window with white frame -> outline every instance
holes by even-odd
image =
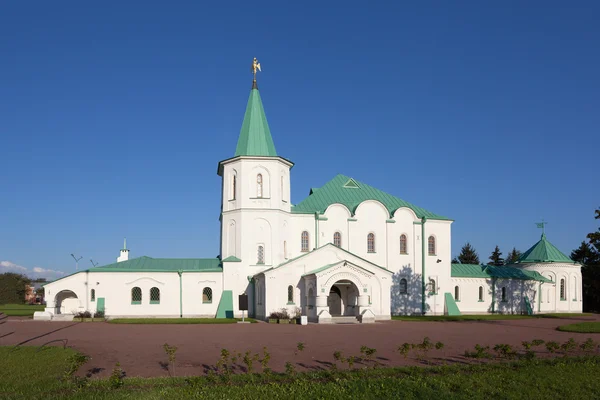
[[[258,198],[262,198],[263,196],[263,178],[262,174],[258,174],[257,177],[257,196]]]
[[[257,251],[257,264],[264,264],[265,262],[265,254],[264,247],[263,245],[259,245]]]
[[[484,290],[483,286],[480,286],[478,290],[479,294],[478,299],[481,303],[484,299],[483,298],[484,294]]]
[[[402,278],[399,283],[399,290],[400,294],[407,294],[407,280],[404,278]]]
[[[563,277],[560,281],[560,300],[566,300],[566,293],[565,280]]]
[[[459,286],[455,286],[454,291],[454,297],[455,301],[460,301],[460,290]]]
[[[436,240],[434,236],[429,236],[428,241],[428,255],[432,256],[436,255]]]
[[[288,304],[293,304],[294,302],[294,289],[292,285],[289,285],[287,291],[287,296]]]
[[[400,254],[407,254],[407,236],[404,234],[403,233],[400,237]]]
[[[307,231],[303,231],[301,234],[301,251],[304,252],[308,252],[309,250],[309,234]]]
[[[370,253],[375,253],[375,237],[374,233],[369,233],[367,237],[367,252]]]
[[[341,233],[339,232],[335,232],[333,238],[333,244],[338,247],[341,247]]]

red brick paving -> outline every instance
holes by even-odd
[[[220,325],[130,325],[101,323],[51,322],[11,319],[0,327],[0,345],[13,345],[17,344],[39,346],[52,340],[67,339],[67,345],[92,357],[82,370],[101,368],[100,376],[108,376],[116,362],[120,362],[128,376],[166,376],[167,372],[161,364],[168,361],[163,349],[164,342],[178,347],[176,366],[177,375],[196,375],[204,373],[206,366],[215,366],[222,348],[243,353],[247,350],[261,353],[264,345],[271,354],[270,368],[282,372],[286,361],[296,361],[298,369],[327,367],[327,363],[333,361],[333,351],[340,351],[345,355],[360,355],[360,346],[365,345],[376,349],[381,362],[386,365],[419,365],[419,361],[412,357],[405,359],[395,350],[404,342],[417,343],[427,336],[433,341],[441,341],[446,345],[442,351],[433,350],[430,355],[431,361],[440,363],[441,358],[450,362],[471,362],[462,357],[466,349],[472,350],[475,344],[488,345],[507,343],[520,348],[521,341],[539,339],[563,342],[571,337],[580,342],[590,337],[600,342],[600,334],[567,333],[556,331],[557,326],[591,319],[589,317],[576,317],[569,319],[533,319],[475,322],[415,322],[393,321],[361,325],[277,325],[264,323]],[[304,342],[306,347],[303,353],[293,355],[297,342]],[[593,316],[591,320],[600,320],[600,316]]]

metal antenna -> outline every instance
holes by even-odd
[[[93,267],[97,266],[98,264],[98,262],[95,263],[91,258],[90,261],[92,263]]]
[[[76,271],[78,271],[78,261],[84,257],[80,256],[79,258],[76,258],[76,257],[72,252],[71,255],[76,262]]]

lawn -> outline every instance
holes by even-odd
[[[221,319],[211,318],[118,318],[107,321],[110,323],[119,324],[233,324],[243,320],[240,318],[231,319],[229,318]],[[245,321],[252,323],[256,323],[257,321],[251,318],[245,318]]]
[[[431,316],[392,316],[392,320],[407,321],[475,321],[498,320],[512,320],[536,318],[559,318],[582,317],[595,315],[590,313],[553,313],[549,314],[536,314],[532,315],[510,314],[493,314],[471,315],[449,316],[445,315]]]
[[[600,322],[581,322],[583,323],[578,323],[559,326],[557,329],[560,331],[570,332],[585,333],[600,333]]]
[[[38,305],[16,304],[2,304],[0,307],[0,313],[3,313],[8,316],[33,316],[34,312],[39,311],[44,311],[45,307],[44,305]]]
[[[434,398],[477,399],[500,398],[506,399],[595,398],[600,391],[600,380],[592,378],[600,375],[600,356],[572,358],[560,357],[548,360],[519,361],[512,363],[465,365],[429,367],[372,368],[351,371],[335,370],[294,374],[277,374],[273,373],[221,375],[186,378],[126,378],[122,380],[94,379],[86,382],[78,378],[79,385],[60,379],[72,363],[69,358],[76,353],[71,349],[46,348],[38,352],[36,347],[21,347],[14,351],[9,347],[0,348],[0,362],[4,368],[0,368],[0,398],[8,400],[26,398],[115,399],[213,398],[244,399],[292,398],[296,399],[399,398]]]

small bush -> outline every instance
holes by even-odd
[[[91,318],[92,316],[90,312],[91,311],[82,311],[84,312],[79,312],[75,313],[74,318],[80,319],[82,320],[86,318]]]
[[[408,353],[410,352],[411,346],[409,343],[405,343],[400,346],[397,349],[400,354],[403,355],[404,358],[407,358]]]
[[[569,352],[575,350],[577,347],[577,343],[573,338],[569,338],[568,341],[567,341],[561,345],[561,350],[563,350],[565,352]]]
[[[592,338],[588,338],[586,341],[581,343],[579,347],[580,347],[580,349],[586,352],[591,352],[595,351],[596,347],[596,343],[595,342]]]
[[[93,318],[101,318],[101,319],[105,318],[105,312],[103,311],[96,311],[93,316]]]
[[[493,350],[497,352],[499,356],[509,359],[515,358],[516,354],[516,353],[509,344],[498,344],[494,346]]]
[[[175,346],[171,346],[166,343],[162,346],[168,357],[169,363],[169,364],[171,368],[173,376],[175,376],[175,365],[176,353],[178,348]]]
[[[296,371],[294,366],[291,362],[287,361],[285,365],[285,370],[286,374],[290,375],[294,375]]]
[[[111,375],[108,380],[109,386],[114,389],[118,389],[124,385],[124,381],[125,373],[121,367],[119,362],[118,361],[112,371]]]
[[[560,346],[557,342],[553,341],[548,341],[550,342],[546,342],[546,349],[551,353],[553,353],[560,348]]]
[[[546,342],[543,340],[539,339],[535,339],[531,342],[532,346],[536,347],[544,344]]]
[[[475,351],[471,352],[467,351],[465,351],[465,357],[472,358],[480,359],[485,358],[491,358],[493,357],[491,353],[489,353],[489,346],[485,346],[485,347],[481,346],[477,343],[475,346]]]

